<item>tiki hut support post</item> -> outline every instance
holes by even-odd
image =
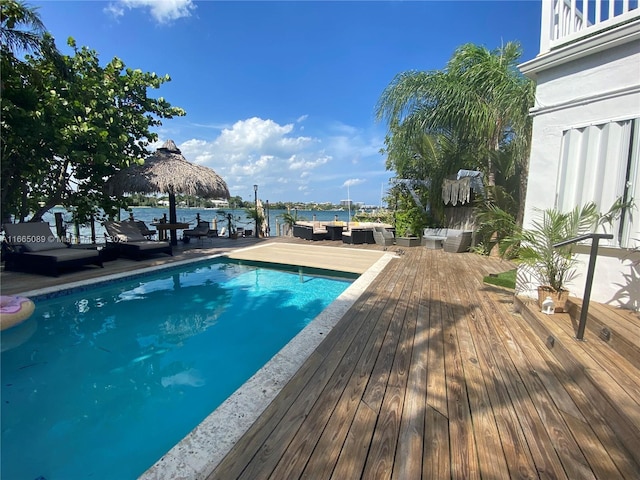
[[[169,215],[169,224],[176,224],[177,222],[176,201],[176,197],[173,191],[169,193],[169,202],[174,208],[170,208]],[[170,239],[173,246],[177,245],[177,230],[171,228],[170,233]]]

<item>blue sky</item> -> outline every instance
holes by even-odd
[[[396,74],[409,70],[441,70],[457,47],[467,42],[493,49],[508,41],[519,41],[523,48],[522,62],[535,58],[539,48],[541,1],[374,1],[295,1],[275,2],[163,0],[115,0],[111,1],[31,1],[61,50],[68,54],[66,39],[73,36],[78,44],[98,51],[102,64],[118,56],[128,67],[170,76],[172,80],[150,93],[186,110],[187,116],[168,120],[156,130],[161,142],[172,138],[188,160],[211,167],[225,179],[232,195],[253,200],[253,184],[259,184],[259,198],[271,201],[338,202],[348,196],[355,202],[378,205],[393,173],[385,170],[385,157],[380,154],[387,126],[375,120],[374,109],[379,96]]]

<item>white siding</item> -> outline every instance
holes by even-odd
[[[542,55],[527,65],[528,74],[537,80],[536,104],[532,112],[534,119],[531,157],[525,216],[525,228],[530,225],[536,210],[556,207],[569,208],[572,202],[579,203],[585,198],[598,197],[605,203],[625,186],[620,183],[624,178],[623,165],[619,158],[629,159],[619,152],[622,131],[613,132],[602,142],[602,136],[596,134],[599,128],[616,130],[615,126],[595,127],[592,135],[585,135],[579,147],[599,148],[603,154],[583,164],[576,164],[570,157],[579,156],[578,152],[563,151],[563,136],[575,134],[568,130],[598,126],[640,117],[640,43],[636,34],[630,42],[619,43],[613,48],[595,48],[592,55],[583,54],[564,61],[555,59],[546,63]],[[631,254],[628,250],[617,248],[603,248],[598,259],[591,300],[638,309],[640,299],[640,265],[635,266],[633,261],[640,258],[640,254]],[[631,246],[640,244],[640,188],[635,188],[640,182],[640,173],[636,170],[632,179],[636,209],[624,233]],[[580,255],[581,262],[580,275],[570,287],[571,294],[581,297],[584,289],[587,255]],[[578,176],[587,181],[581,183],[569,180]],[[601,205],[606,210],[611,205]]]

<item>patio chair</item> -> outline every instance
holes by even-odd
[[[459,253],[466,252],[470,249],[472,242],[472,231],[458,231],[449,229],[446,239],[443,244],[443,248],[445,252],[455,253]],[[456,232],[453,235],[452,232]]]
[[[383,227],[374,227],[373,235],[375,243],[379,245],[385,246],[389,246],[395,244],[395,238],[394,234]]]
[[[165,253],[172,256],[172,248],[170,243],[166,241],[161,241],[149,240],[144,237],[135,223],[126,221],[121,222],[115,221],[105,221],[103,224],[106,231],[105,235],[108,245],[112,248],[117,249],[118,253],[124,256],[138,260],[145,256],[157,253]]]
[[[10,271],[23,271],[58,276],[62,269],[79,267],[92,264],[102,267],[103,258],[95,246],[73,246],[63,241],[52,233],[50,226],[43,222],[27,222],[14,224],[9,223],[3,225],[5,235],[4,248],[5,270]]]
[[[157,234],[157,230],[153,229],[149,229],[149,228],[145,222],[140,220],[135,220],[131,222],[135,224],[136,224],[143,236],[149,240],[150,240]]]
[[[206,221],[200,221],[196,227],[192,229],[188,229],[183,231],[183,241],[187,244],[191,238],[196,238],[200,241],[204,238],[211,238],[218,235],[213,233],[216,231],[210,229],[210,224]]]

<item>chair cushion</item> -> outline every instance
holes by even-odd
[[[146,241],[146,239],[134,222],[104,222],[104,225],[112,241],[127,242],[131,242]]]
[[[444,228],[425,228],[423,232],[423,236],[425,237],[446,238],[448,235],[448,229]]]
[[[5,238],[10,245],[21,246],[28,252],[35,252],[68,248],[69,247],[56,236],[54,236],[48,224],[43,222],[25,222],[27,223],[5,224],[3,227],[5,231]]]
[[[100,251],[89,249],[84,249],[66,248],[63,250],[50,250],[34,252],[27,252],[23,255],[31,255],[41,257],[52,257],[56,259],[56,262],[62,262],[80,259],[100,259]]]
[[[142,251],[160,249],[167,248],[171,245],[167,242],[163,241],[154,241],[145,239],[144,241],[136,241],[135,244],[138,249]]]

